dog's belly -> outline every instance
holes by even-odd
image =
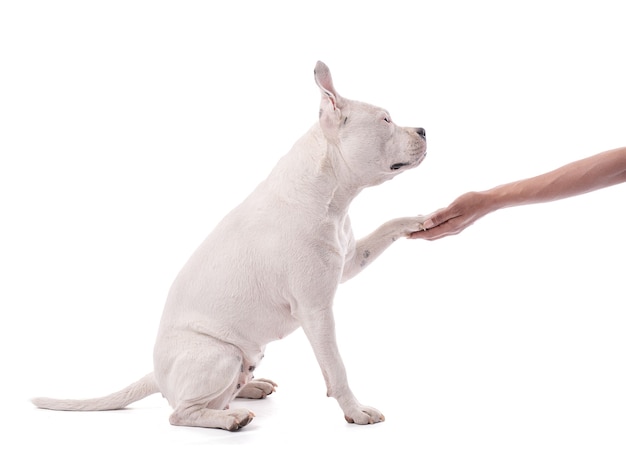
[[[210,242],[194,256],[183,269],[171,288],[162,317],[160,339],[174,335],[181,331],[210,336],[239,347],[250,357],[261,351],[267,343],[283,338],[298,328],[299,323],[292,314],[291,303],[288,299],[285,276],[287,271],[283,263],[277,263],[275,258],[254,256],[240,253],[243,249],[224,250],[227,243],[223,239],[220,248]]]
[[[191,331],[214,337],[237,346],[251,356],[264,348],[267,343],[284,338],[299,327],[299,322],[289,313],[289,305],[272,307],[258,306],[247,309],[249,313],[243,318],[238,318],[240,314],[225,314],[211,309],[208,314],[191,319],[183,326]],[[238,311],[243,310],[237,307]]]

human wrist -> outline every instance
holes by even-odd
[[[505,186],[499,186],[488,190],[480,192],[478,192],[484,211],[484,215],[500,209],[514,205],[511,193]]]

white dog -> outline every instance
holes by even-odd
[[[362,189],[382,183],[419,164],[426,155],[425,131],[421,128],[397,127],[385,109],[341,97],[335,89],[327,66],[318,61],[314,73],[322,96],[318,122],[300,138],[269,175],[243,202],[225,217],[192,256],[173,283],[166,302],[154,350],[154,372],[122,390],[105,397],[87,400],[32,399],[37,407],[58,410],[116,410],[159,391],[174,409],[170,419],[171,424],[237,430],[250,422],[255,415],[246,409],[227,409],[234,397],[263,398],[274,391],[275,384],[269,380],[253,379],[252,373],[262,358],[266,344],[284,337],[301,326],[309,340],[326,381],[329,396],[336,398],[348,422],[367,424],[383,421],[384,417],[378,410],[360,403],[349,388],[345,369],[336,343],[332,305],[338,284],[358,274],[396,240],[422,229],[423,216],[390,220],[364,239],[355,241],[348,216],[349,204]]]

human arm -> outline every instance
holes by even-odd
[[[626,146],[594,155],[565,165],[542,175],[509,183],[481,192],[471,192],[461,195],[446,208],[439,210],[428,216],[424,224],[426,230],[412,233],[411,238],[433,240],[447,236],[457,234],[485,215],[501,208],[552,201],[562,199],[608,187],[626,181]]]

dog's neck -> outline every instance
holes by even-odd
[[[327,141],[320,126],[316,124],[302,137],[296,142],[288,154],[283,157],[276,166],[266,181],[285,200],[299,203],[313,210],[322,207],[330,214],[342,215],[346,214],[352,201],[365,186],[357,182],[358,178],[350,169],[343,159],[340,147]]]

